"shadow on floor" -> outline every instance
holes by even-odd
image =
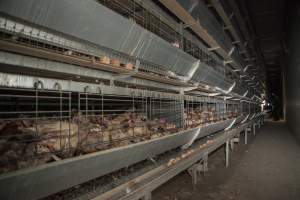
[[[260,130],[255,138],[251,136],[249,145],[240,144],[236,146],[235,150],[231,153],[229,169],[224,167],[224,148],[220,148],[209,157],[209,171],[205,177],[201,177],[199,182],[195,190],[192,189],[191,178],[186,172],[180,174],[153,192],[153,200],[197,200],[201,199],[216,200],[228,199],[245,200],[300,200],[300,147],[297,142],[295,137],[290,132],[283,121],[275,121],[277,122],[268,121],[264,127]]]

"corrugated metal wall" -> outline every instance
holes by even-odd
[[[300,1],[290,5],[289,16],[288,20],[289,26],[288,45],[288,51],[286,63],[286,106],[287,122],[290,128],[297,136],[300,140],[300,36],[299,38],[300,32],[300,25],[299,21],[300,15]]]

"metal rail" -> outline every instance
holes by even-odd
[[[239,102],[241,96],[232,94],[239,101],[229,101],[222,97],[201,97],[184,95],[184,88],[200,89],[191,83],[182,82],[177,78],[168,75],[165,70],[161,70],[159,65],[141,60],[141,68],[134,66],[126,69],[126,64],[131,63],[136,59],[125,54],[106,49],[112,57],[119,59],[115,65],[101,62],[106,53],[102,55],[101,42],[90,50],[91,40],[86,47],[84,40],[64,40],[70,36],[57,37],[55,34],[25,25],[21,25],[13,22],[12,30],[7,29],[11,23],[1,20],[1,33],[0,48],[2,55],[14,55],[8,59],[3,58],[3,67],[0,74],[0,94],[1,104],[0,121],[14,126],[21,126],[29,132],[25,134],[17,128],[15,133],[7,132],[0,137],[8,147],[21,145],[26,151],[29,146],[38,153],[31,156],[22,155],[21,161],[36,160],[50,155],[56,161],[24,168],[18,166],[15,171],[0,175],[0,199],[38,199],[113,172],[142,161],[151,157],[193,142],[195,140],[240,123],[248,113],[257,113],[257,105],[248,103],[244,104]],[[196,60],[192,55],[213,66],[217,64],[204,52],[196,48],[190,40],[185,40],[182,46],[189,55],[165,42],[158,37],[147,32],[152,37],[157,37],[157,42],[166,45],[170,51],[168,56],[172,57],[174,52],[187,56],[188,63],[178,64],[177,68],[187,64],[191,64],[190,60]],[[161,20],[155,16],[150,15],[154,23],[143,22],[151,30],[169,42],[174,42],[178,38],[172,38],[172,30],[165,24],[160,27]],[[139,121],[125,127],[119,124],[112,126],[107,134],[104,121],[111,121],[118,116],[127,115],[126,121],[130,121],[137,117],[141,117]],[[127,74],[131,81],[118,82],[119,86],[105,85],[114,75],[118,77]],[[201,112],[210,110],[211,114],[211,119],[202,120]],[[41,126],[49,126],[54,123],[57,129],[43,132]],[[62,43],[73,43],[84,49],[69,48]],[[119,23],[123,19],[102,6],[98,6],[117,18]],[[226,88],[222,77],[216,82]],[[23,75],[7,74],[11,72],[22,71]],[[144,30],[127,20],[132,25],[138,29],[139,33]],[[8,159],[7,162],[16,163],[19,159]],[[168,69],[173,68],[168,63],[163,68]],[[94,1],[86,1],[92,5],[97,6]],[[147,88],[147,90],[141,89],[132,89],[132,87]],[[206,70],[209,74],[213,74],[218,72]],[[41,66],[46,60],[49,66]],[[143,20],[133,13],[137,20]],[[124,129],[130,133],[124,136]],[[207,88],[210,92],[218,89]],[[114,137],[110,132],[117,132]],[[181,35],[174,31],[177,37]],[[162,88],[164,92],[156,91]],[[88,36],[80,39],[89,39]],[[34,66],[37,62],[41,65]],[[136,128],[140,130],[137,134]],[[12,59],[17,57],[22,59]]]
[[[178,58],[179,61],[174,62],[172,59],[165,59],[160,56],[157,56],[160,58],[155,60],[159,60],[162,62],[159,62],[163,67],[165,70],[169,70],[178,74],[184,76],[188,73],[190,74],[191,69],[194,67],[194,64],[197,60],[191,56],[173,47],[166,43],[158,37],[154,37],[158,39],[154,41],[154,42],[160,44],[160,43],[169,48],[170,49],[170,54],[175,54],[171,52],[174,52],[179,55]],[[48,33],[44,31],[41,32],[40,29],[38,28],[31,28],[27,26],[25,28],[26,32],[32,33],[32,34],[32,38],[30,34],[31,39],[33,38],[37,38],[41,39],[41,33],[47,36]],[[15,27],[19,27],[19,29],[17,33],[19,33],[17,37],[22,36],[24,31],[20,29],[20,25]],[[135,26],[135,24],[129,23],[130,24],[135,27],[140,31],[142,31],[142,27],[138,28],[140,26]],[[160,55],[164,53],[160,53],[156,51],[150,51],[153,53]],[[56,38],[59,40],[64,39],[66,38],[61,38],[54,35],[54,38]],[[206,62],[206,58],[202,59],[201,60],[200,58],[201,62]],[[178,66],[183,65],[187,66],[185,68],[181,68]],[[11,28],[13,28],[15,24],[10,24]],[[155,45],[152,41],[150,45]],[[191,52],[197,52],[199,51],[194,50]],[[219,87],[223,87],[222,83]],[[89,2],[86,3],[92,3],[93,1]],[[130,51],[126,53],[130,54]],[[86,55],[82,56],[86,58]],[[148,56],[152,58],[154,56]],[[121,20],[120,16],[118,19]],[[160,45],[155,44],[159,47]],[[132,47],[132,42],[130,43]],[[156,73],[156,70],[153,72]],[[152,49],[154,48],[150,48],[148,49]],[[102,9],[102,6],[98,6],[101,7]],[[154,62],[156,61],[151,60]],[[140,58],[143,59],[143,57]],[[43,5],[46,6],[48,5]],[[119,31],[114,31],[117,32]],[[65,52],[68,53],[70,52]]]
[[[120,52],[94,44],[88,43],[69,36],[62,35],[58,33],[52,33],[52,31],[46,30],[40,27],[36,27],[33,25],[29,25],[16,19],[11,19],[8,17],[3,17],[2,18],[0,14],[0,19],[1,37],[7,40],[10,36],[10,42],[16,39],[14,42],[33,47],[40,49],[47,49],[53,52],[59,53],[65,55],[72,55],[75,57],[86,60],[93,61],[91,60],[94,56],[96,60],[101,56],[106,56],[112,59],[118,59],[122,63],[135,63],[136,58]],[[141,65],[140,70],[157,74],[157,75],[166,76],[167,72],[161,68],[163,67],[157,64],[143,60],[141,60]],[[11,40],[13,38],[15,39]]]
[[[177,163],[173,165],[169,166],[165,164],[158,167],[141,176],[134,179],[120,186],[92,199],[95,200],[114,200],[118,199],[127,200],[133,200],[144,199],[151,200],[151,192],[175,176],[181,172],[187,169],[192,166],[196,163],[206,158],[208,154],[212,152],[229,141],[233,141],[233,138],[240,134],[243,130],[244,131],[251,126],[261,119],[257,119],[241,125],[239,125],[232,129],[224,132],[221,136],[217,137],[212,144],[204,148],[194,148],[192,155],[186,158],[182,159]],[[227,160],[226,164],[228,164],[229,152],[228,144],[226,147],[226,160]]]
[[[64,160],[44,165],[34,168],[20,170],[14,173],[10,173],[0,176],[0,196],[4,199],[38,199],[63,190],[87,181],[101,176],[141,161],[164,152],[175,148],[190,142],[198,128],[194,128],[189,130],[166,136],[118,148],[111,149]],[[228,125],[232,120],[222,122],[202,127],[201,135],[198,136],[199,138],[220,130]],[[58,179],[64,181],[57,182]],[[51,188],[47,186],[51,184]]]
[[[183,4],[188,4],[188,2],[182,1],[181,2],[169,0],[160,0],[161,3],[174,14],[184,23],[189,26],[190,29],[201,38],[211,47],[210,50],[216,52],[223,57],[224,61],[223,60],[223,65],[225,65],[229,64],[234,67],[235,71],[240,71],[242,75],[243,74],[248,75],[245,70],[246,66],[243,66],[243,63],[241,63],[239,57],[233,55],[237,55],[238,54],[230,55],[234,52],[234,48],[232,44],[230,48],[229,49],[225,49],[224,44],[222,47],[222,44],[218,41],[216,39],[206,28],[201,21],[195,19],[182,5]],[[225,42],[231,42],[229,41],[225,40],[227,41]]]
[[[179,94],[169,93],[158,91],[153,91],[141,89],[131,88],[127,88],[115,86],[111,86],[100,84],[96,84],[84,82],[65,80],[50,78],[44,78],[31,76],[19,75],[4,73],[0,73],[0,86],[3,87],[19,89],[35,89],[36,82],[43,83],[43,90],[53,90],[57,91],[55,85],[59,84],[62,91],[79,92],[85,92],[85,88],[88,88],[89,93],[102,94],[113,94],[121,96],[127,96],[133,94],[139,97],[144,96],[144,97],[167,98],[186,100],[189,101],[208,103],[220,103],[224,102],[224,98],[216,96],[215,97],[203,96],[195,96]],[[226,100],[227,104],[238,104],[238,101]],[[255,104],[255,102],[251,102],[251,104]]]
[[[93,69],[102,70],[120,74],[127,74],[133,71],[120,67],[113,67],[115,66],[105,64],[92,62],[92,59],[85,59],[78,57],[70,56],[62,54],[64,53],[55,52],[40,48],[40,49],[29,46],[22,45],[9,42],[5,41],[0,41],[0,49],[5,51],[17,53],[34,57],[39,58],[47,59],[51,58],[51,60],[86,67]],[[134,73],[133,77],[141,78],[143,79],[155,81],[160,83],[164,83],[177,86],[185,87],[192,86],[191,84],[187,84],[179,81],[180,80],[175,80],[161,76],[155,76],[151,74],[144,72],[139,72],[135,74]]]
[[[161,3],[178,17],[186,24],[207,43],[212,47],[221,47],[218,43],[212,36],[208,34],[207,30],[186,11],[177,1],[167,0],[160,0]],[[222,48],[217,48],[216,51],[217,52],[226,60],[230,60],[232,59],[228,56],[228,52],[227,52]]]
[[[145,61],[141,61],[141,67],[138,69],[139,73],[132,74],[132,70],[128,70],[123,66],[118,67],[101,63],[99,61],[101,56],[107,55],[112,59],[116,59],[120,61],[122,66],[125,63],[133,63],[136,58],[128,57],[127,55],[110,50],[108,54],[103,49],[98,46],[76,42],[76,40],[69,40],[64,37],[57,36],[33,27],[29,26],[10,20],[0,18],[2,20],[1,29],[4,31],[1,36],[4,41],[23,46],[32,48],[33,49],[20,49],[20,51],[16,51],[12,48],[4,49],[10,51],[18,53],[23,52],[35,52],[33,48],[38,48],[37,49],[36,54],[29,54],[36,57],[39,53],[43,55],[43,51],[47,51],[49,55],[44,54],[43,58],[50,57],[57,61],[62,60],[67,63],[70,61],[64,59],[73,59],[71,64],[78,65],[84,64],[81,66],[89,67],[95,69],[105,70],[120,74],[131,74],[130,76],[141,76],[141,78],[148,80],[149,78],[161,83],[166,81],[166,84],[176,85],[178,87],[188,87],[192,85],[190,84],[179,81],[178,76],[177,78],[172,75],[167,74],[167,72],[159,69],[161,67],[151,67],[155,65]],[[210,79],[213,79],[217,77],[222,78],[221,74],[215,73],[214,69],[208,78],[209,81],[205,84],[214,85],[215,81]],[[224,85],[218,85],[218,87],[223,87],[227,88],[228,83],[224,82]],[[197,79],[199,71],[192,81],[202,81]],[[53,41],[48,38],[58,38]],[[204,76],[203,70],[205,69],[200,69],[201,72]],[[204,63],[200,65],[203,68],[205,64]],[[85,48],[89,50],[81,50]],[[202,58],[200,62],[204,62]],[[74,44],[76,48],[74,49]],[[81,61],[83,62],[76,62]]]
[[[204,50],[200,48],[192,41],[184,35],[178,28],[173,26],[168,24],[168,20],[164,19],[158,12],[156,12],[143,4],[143,2],[134,0],[129,0],[127,3],[125,2],[113,0],[109,1],[103,0],[99,0],[102,4],[108,7],[122,15],[133,20],[140,25],[146,29],[154,33],[170,43],[174,45],[177,44],[179,48],[205,63],[216,70],[220,72],[224,73],[221,61],[214,59],[209,53]],[[136,10],[140,10],[137,13]]]
[[[38,166],[34,168],[22,169],[15,172],[5,174],[0,176],[0,194],[5,199],[21,199],[25,197],[32,199],[40,198],[109,173],[186,144],[194,140],[228,127],[234,120],[231,112],[243,113],[236,102],[225,102],[219,99],[153,92],[134,89],[105,86],[97,86],[98,91],[93,92],[93,88],[86,84],[80,92],[72,92],[69,87],[65,92],[65,85],[54,81],[52,85],[40,78],[31,80],[31,86],[26,82],[15,82],[13,78],[8,80],[14,85],[8,85],[5,78],[0,84],[7,87],[0,88],[0,97],[4,103],[0,105],[6,107],[0,112],[1,122],[19,124],[29,131],[29,141],[23,132],[13,135],[7,132],[3,139],[8,140],[7,145],[13,142],[15,147],[20,143],[45,145],[53,144],[50,151],[37,152],[36,156],[29,159],[39,159],[48,154],[53,155],[55,159],[61,156],[66,159],[51,163]],[[122,116],[130,111],[130,115],[143,115],[146,121],[136,124],[128,138],[121,135],[123,127],[114,126],[115,131],[120,131],[118,138],[109,138],[103,139],[104,129],[102,129],[103,121],[118,115]],[[186,123],[187,119],[182,116],[205,110],[211,110],[211,117],[204,121],[198,121],[202,117],[198,115],[199,119],[192,123]],[[168,133],[155,136],[161,130],[154,130],[163,122]],[[91,154],[70,158],[79,150],[84,150]],[[43,132],[42,126],[46,126],[53,131]],[[147,130],[142,131],[143,135],[136,133],[135,128]],[[113,145],[117,143],[125,144],[128,146],[117,147]],[[63,178],[64,181],[57,183],[57,177]],[[18,76],[18,81],[25,81],[24,77]],[[245,117],[238,117],[237,124]],[[28,160],[29,158],[23,155],[22,159]],[[54,184],[49,190],[48,184]],[[24,90],[26,84],[30,88]],[[79,175],[74,179],[74,173]],[[36,191],[30,191],[33,186]],[[22,88],[12,88],[17,86]],[[66,84],[70,87],[70,83]]]

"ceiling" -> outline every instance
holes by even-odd
[[[283,56],[284,36],[285,14],[286,0],[260,0],[256,1],[252,0],[236,0],[239,7],[243,16],[245,22],[247,26],[253,43],[256,48],[256,52],[259,56],[259,60],[264,68],[266,75],[266,80],[269,96],[276,96],[277,99],[281,99],[282,93],[282,72],[283,67],[282,65],[283,61],[282,54]]]

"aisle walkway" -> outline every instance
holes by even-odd
[[[201,181],[197,186],[196,190],[191,190],[190,181],[190,177],[186,174],[182,174],[177,177],[161,188],[154,195],[154,199],[170,199],[175,200],[187,199],[191,200],[206,199],[213,199],[260,200],[300,200],[300,147],[293,136],[288,130],[283,122],[268,122],[260,131],[258,135],[250,143],[250,145],[239,145],[232,155],[230,168],[225,168],[219,165],[216,169],[210,170],[209,176],[205,177]],[[222,150],[219,156],[223,157]],[[213,157],[210,159],[219,159]]]

